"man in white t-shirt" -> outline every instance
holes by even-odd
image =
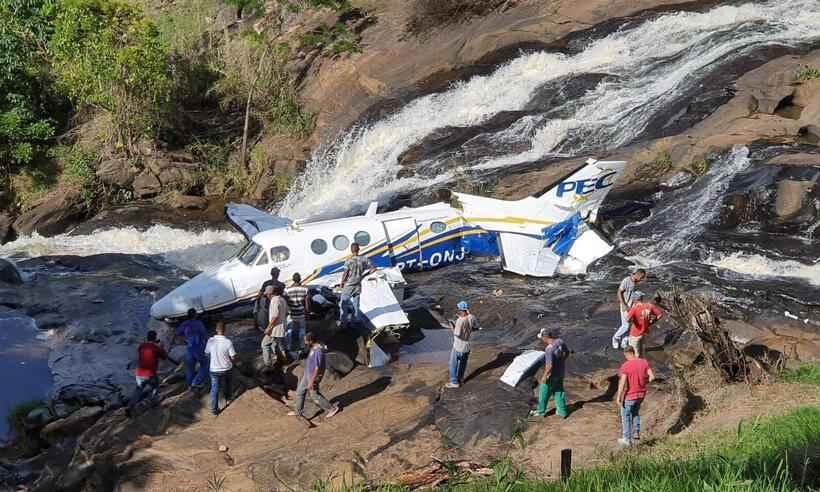
[[[612,347],[617,350],[621,348],[622,341],[628,334],[630,324],[628,320],[628,313],[634,302],[632,298],[635,291],[636,285],[645,280],[647,275],[645,269],[637,269],[636,271],[622,280],[617,291],[617,296],[621,318],[621,323],[618,328],[612,339]]]
[[[205,354],[209,356],[210,360],[210,368],[211,388],[210,392],[211,400],[211,411],[213,415],[219,415],[219,390],[222,386],[227,407],[230,403],[232,399],[231,384],[231,372],[237,355],[232,342],[225,335],[225,323],[220,321],[216,326],[216,334],[208,340],[205,349]]]

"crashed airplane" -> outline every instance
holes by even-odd
[[[248,205],[230,204],[226,206],[227,220],[247,237],[247,243],[237,255],[216,268],[199,274],[163,297],[152,306],[151,315],[159,320],[182,318],[190,307],[202,312],[222,310],[253,300],[274,266],[281,270],[281,279],[288,281],[296,271],[302,275],[304,285],[333,287],[339,283],[345,260],[349,258],[351,241],[356,242],[376,267],[383,268],[372,288],[363,287],[362,302],[375,305],[373,311],[389,319],[376,321],[363,306],[362,311],[376,327],[395,322],[389,315],[398,310],[396,300],[387,299],[385,284],[395,288],[403,285],[402,273],[438,268],[462,261],[471,256],[499,256],[504,269],[521,275],[548,277],[557,273],[582,273],[593,262],[609,253],[614,247],[593,228],[600,205],[625,167],[626,162],[589,159],[584,166],[540,194],[515,201],[507,201],[453,192],[451,204],[438,203],[416,208],[408,208],[377,214],[377,203],[372,203],[364,215],[317,222],[301,222],[273,216]],[[394,306],[390,309],[379,308],[380,302]]]

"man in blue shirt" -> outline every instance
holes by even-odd
[[[288,413],[288,415],[302,417],[303,413],[306,396],[310,397],[313,402],[319,407],[327,413],[325,419],[330,419],[342,409],[338,404],[333,405],[321,394],[319,386],[324,374],[326,366],[326,362],[324,348],[312,333],[308,332],[304,338],[306,348],[310,346],[310,351],[305,364],[304,372],[299,382],[297,389],[294,410]]]
[[[200,388],[208,377],[208,361],[205,354],[205,346],[208,339],[208,333],[202,321],[198,320],[196,310],[192,308],[187,311],[187,320],[182,323],[176,328],[175,335],[177,337],[184,338],[187,347],[186,366],[186,381],[189,387]]]

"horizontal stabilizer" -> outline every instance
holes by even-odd
[[[546,248],[544,239],[530,236],[511,233],[499,233],[504,270],[519,274],[540,277],[551,277],[556,271],[562,258],[550,249]]]
[[[291,224],[291,220],[283,217],[277,217],[249,205],[230,203],[225,205],[225,214],[228,221],[233,226],[249,240],[257,234],[264,231],[286,227]]]

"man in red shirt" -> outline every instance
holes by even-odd
[[[149,395],[154,396],[158,393],[159,381],[157,375],[158,365],[161,360],[168,360],[175,364],[179,363],[170,358],[166,352],[157,342],[157,334],[154,330],[150,330],[147,335],[147,340],[139,345],[137,352],[138,356],[137,367],[135,371],[136,381],[137,386],[129,401],[126,413],[130,416],[137,404]]]
[[[634,348],[636,356],[640,357],[644,356],[644,338],[650,327],[663,317],[663,312],[654,305],[648,302],[644,302],[644,294],[636,291],[633,295],[633,304],[627,315],[627,319],[630,324],[630,330],[628,340],[628,345]]]
[[[629,446],[636,440],[640,440],[640,408],[647,392],[646,383],[655,380],[655,375],[647,361],[636,356],[634,348],[630,346],[624,350],[625,363],[621,367],[619,372],[620,376],[616,400],[621,413],[623,437],[619,439],[618,443],[624,446]]]

